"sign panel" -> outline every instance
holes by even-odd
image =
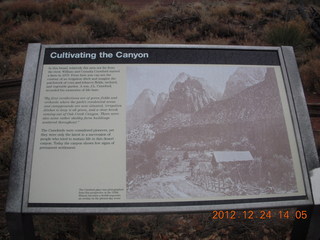
[[[151,47],[138,45],[134,47],[118,46],[42,46],[29,148],[26,185],[24,201],[26,209],[46,207],[107,207],[111,213],[113,207],[128,208],[170,206],[186,206],[192,210],[194,205],[210,206],[221,203],[242,203],[306,199],[309,186],[305,181],[303,151],[301,147],[286,73],[279,48],[261,49],[242,49],[203,47]]]

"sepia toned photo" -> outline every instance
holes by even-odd
[[[298,159],[294,149],[295,145],[290,136],[288,125],[292,125],[290,116],[285,116],[284,104],[287,104],[279,89],[279,75],[276,67],[271,66],[201,65],[132,65],[127,67],[127,110],[126,114],[127,136],[127,155],[126,159],[127,179],[127,199],[159,199],[164,200],[198,198],[212,198],[246,196],[290,195],[298,192],[297,177],[294,162]]]

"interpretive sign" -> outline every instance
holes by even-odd
[[[89,212],[103,212],[107,213],[124,212],[200,211],[235,207],[284,206],[310,204],[312,200],[306,162],[306,151],[300,131],[299,116],[292,92],[298,83],[291,81],[288,69],[297,67],[288,66],[288,61],[294,58],[291,48],[225,47],[206,46],[104,45],[43,45],[38,48],[38,58],[33,60],[37,66],[26,162],[26,173],[23,178],[23,211],[27,213],[38,212]]]

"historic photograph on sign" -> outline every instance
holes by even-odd
[[[127,110],[126,114],[127,134],[127,155],[126,159],[127,181],[127,199],[158,199],[162,200],[200,198],[212,198],[250,196],[293,195],[299,191],[297,176],[298,161],[295,140],[290,139],[293,133],[293,128],[289,129],[288,124],[291,120],[284,108],[288,108],[284,88],[279,91],[279,82],[283,82],[280,67],[274,66],[200,65],[184,65],[132,65],[127,67]]]

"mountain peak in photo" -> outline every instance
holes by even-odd
[[[172,82],[170,85],[169,89],[169,93],[173,91],[177,83],[182,83],[188,80],[189,79],[197,80],[202,86],[210,97],[211,98],[214,100],[219,100],[220,96],[221,98],[221,93],[219,92],[211,86],[208,83],[206,79],[193,76],[184,72],[181,72]]]
[[[150,89],[144,89],[139,95],[132,106],[131,106],[130,110],[127,111],[127,128],[128,130],[132,129],[145,122],[152,118],[155,114],[155,108],[157,101],[157,97],[158,97],[156,93]]]
[[[264,81],[266,72],[266,68],[256,68],[240,67],[231,75],[226,84],[226,87],[222,98],[225,99],[232,97],[236,95],[241,92],[247,88],[263,81]]]
[[[157,100],[155,106],[155,114],[158,114],[162,112],[168,100],[168,96],[169,97],[167,93],[163,93],[163,92],[158,95]]]
[[[164,110],[176,110],[183,113],[190,113],[195,112],[201,109],[208,104],[215,100],[206,91],[198,80],[190,78],[183,82],[177,82],[175,85],[174,90],[169,93],[169,98],[167,103]]]

